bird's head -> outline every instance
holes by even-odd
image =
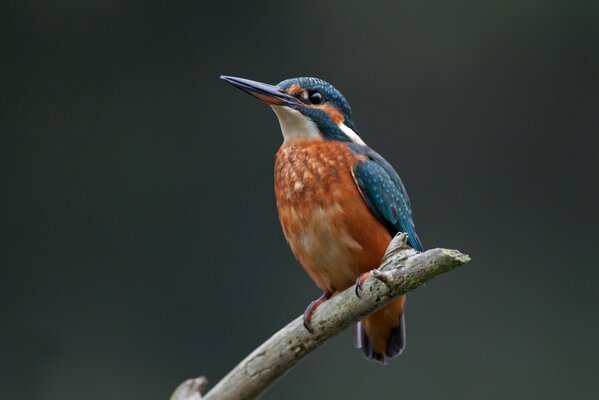
[[[285,141],[301,139],[308,140],[330,140],[350,142],[365,145],[357,133],[353,122],[351,109],[345,97],[332,85],[318,78],[306,77],[294,78],[285,80],[276,85],[272,85],[241,78],[226,76],[220,76],[223,80],[263,101],[271,106],[279,120],[283,136]]]

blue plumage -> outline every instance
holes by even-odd
[[[305,77],[284,80],[277,85],[284,90],[289,88],[293,85],[298,85],[310,92],[319,92],[322,96],[325,102],[334,106],[344,117],[344,124],[353,130],[357,129],[352,119],[352,109],[342,93],[330,84],[320,78]],[[323,135],[326,140],[351,141],[330,118],[328,114],[323,110],[319,108],[305,107],[290,105],[288,106],[298,109],[305,115],[317,124]]]
[[[350,128],[355,129],[352,119],[352,112],[351,107],[341,92],[327,82],[319,78],[309,77],[301,77],[295,78],[287,79],[279,83],[277,86],[283,89],[286,89],[295,84],[310,91],[317,91],[323,95],[326,100],[334,105],[343,115],[345,119],[345,122]],[[303,110],[306,111],[319,111],[317,110]]]
[[[380,155],[368,147],[352,143],[351,148],[356,153],[368,157],[365,161],[357,163],[353,169],[353,175],[365,201],[374,214],[385,226],[392,236],[399,232],[405,232],[408,236],[408,245],[419,251],[423,251],[423,246],[415,230],[415,226],[412,217],[412,211],[408,195],[400,178],[391,165]]]

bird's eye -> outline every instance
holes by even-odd
[[[318,104],[322,103],[322,95],[318,92],[314,91],[309,93],[309,100],[311,104]]]

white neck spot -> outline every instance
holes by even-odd
[[[317,140],[322,138],[320,131],[313,121],[298,111],[286,106],[279,106],[273,105],[271,107],[277,116],[279,121],[282,133],[285,141],[300,139]]]
[[[353,142],[362,145],[366,145],[364,141],[362,140],[358,134],[342,122],[338,126]]]

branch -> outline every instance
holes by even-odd
[[[355,287],[348,288],[320,306],[312,317],[313,335],[304,328],[302,316],[298,317],[266,341],[243,360],[219,382],[203,397],[200,392],[205,380],[199,386],[196,380],[190,379],[178,387],[170,400],[223,400],[256,399],[303,358],[333,336],[390,302],[396,297],[412,290],[438,275],[449,271],[468,262],[470,258],[456,250],[434,249],[419,253],[407,246],[405,234],[398,234],[391,243],[380,267],[372,273],[364,283],[360,299],[354,294]],[[180,397],[174,397],[178,392]]]

